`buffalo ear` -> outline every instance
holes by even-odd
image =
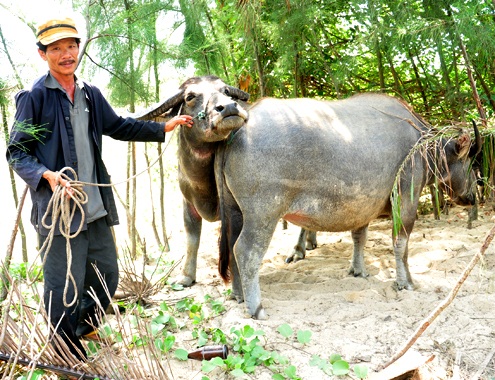
[[[460,132],[458,137],[456,141],[456,152],[457,154],[459,159],[464,159],[468,157],[471,146],[471,139],[470,135],[466,130],[462,129]]]

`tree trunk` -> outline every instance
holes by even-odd
[[[472,73],[470,61],[464,44],[461,37],[459,35],[459,43],[465,63],[468,76],[473,94],[474,99],[484,128],[487,128],[487,121],[486,114],[480,99],[479,94],[477,90],[475,81]]]
[[[428,113],[430,112],[430,108],[427,99],[426,91],[421,80],[420,74],[417,66],[414,60],[414,58],[411,49],[408,49],[408,56],[412,66],[416,83],[420,92],[424,107],[425,107],[425,112]],[[418,59],[419,61],[419,56]]]
[[[151,206],[151,213],[152,219],[151,223],[156,242],[158,246],[162,245],[158,231],[156,223],[155,211],[153,197],[153,184],[151,168],[150,166],[151,164],[148,153],[148,143],[145,143],[145,161],[148,168],[147,173],[148,173],[149,185],[150,198]]]
[[[263,68],[262,59],[259,52],[258,42],[256,32],[253,27],[252,35],[253,33],[253,44],[255,57],[256,67],[258,74],[260,97],[262,97],[266,96],[266,85],[264,79],[264,72]]]
[[[22,89],[23,84],[20,76],[11,58],[9,50],[5,40],[1,26],[0,27],[0,38],[4,51],[13,70],[17,81],[18,87]],[[2,123],[4,131],[5,141],[9,141],[9,131],[7,117],[7,107],[5,102],[1,100],[0,105],[0,111],[2,114]],[[22,258],[23,262],[28,262],[27,248],[27,244],[25,232],[22,220],[20,217],[19,224],[19,229],[21,237],[22,251]],[[9,167],[9,176],[11,181],[11,185],[12,193],[14,200],[16,208],[20,207],[19,206],[18,196],[14,173],[11,167]],[[24,203],[24,197],[22,201]]]
[[[128,200],[130,201],[130,214],[131,218],[128,222],[129,237],[131,246],[131,250],[130,254],[132,258],[137,258],[136,213],[136,207],[137,193],[136,195],[137,184],[135,176],[136,172],[136,148],[134,142],[130,142],[129,153],[131,154],[130,161],[129,177],[133,177],[130,181],[130,192]],[[131,13],[132,9],[132,5],[128,0],[124,0],[124,3],[127,14],[126,21],[129,64],[130,84],[130,113],[135,112],[135,74],[134,51],[132,24]]]
[[[165,205],[165,184],[164,177],[165,175],[162,152],[162,148],[161,144],[158,144],[157,151],[160,158],[159,162],[160,184],[160,216],[162,229],[161,230],[163,242],[164,251],[168,252],[170,251],[170,247],[167,233],[166,228]]]

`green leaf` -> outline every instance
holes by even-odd
[[[277,329],[277,330],[280,334],[286,338],[289,338],[292,334],[293,336],[293,329],[287,324],[281,324]]]
[[[215,357],[209,360],[209,361],[217,366],[222,366],[224,364],[224,360],[222,358],[218,357]]]
[[[340,360],[342,360],[341,356],[338,354],[332,354],[329,359],[330,363],[332,364],[337,361]]]
[[[208,373],[215,369],[217,367],[216,363],[215,363],[211,361],[203,360],[202,363],[202,369],[201,367],[202,372]]]
[[[286,367],[284,371],[287,376],[291,379],[294,379],[296,376],[296,367],[293,365],[289,365],[291,366]]]
[[[333,370],[332,366],[327,360],[323,359],[317,355],[313,355],[311,359],[309,364],[312,366],[315,366],[322,370],[325,373],[330,376],[334,375],[333,374]]]
[[[307,344],[310,342],[312,334],[312,332],[308,330],[299,330],[297,333],[297,339],[299,343],[303,344]]]
[[[188,359],[188,352],[186,350],[182,349],[176,349],[174,353],[176,357],[177,358],[184,361]]]
[[[285,380],[285,377],[283,375],[279,374],[273,374],[272,379],[275,380]]]
[[[160,323],[152,322],[151,321],[151,326],[150,324],[152,336],[157,336],[165,327],[165,325]]]
[[[230,372],[230,374],[234,376],[235,377],[240,377],[244,375],[245,375],[245,373],[242,369],[238,368]]]
[[[168,335],[164,340],[164,347],[166,352],[170,351],[170,350],[174,344],[176,339],[174,335]]]
[[[249,325],[245,325],[242,332],[243,332],[243,336],[246,338],[250,338],[254,334],[255,330],[250,326]]]
[[[333,371],[334,375],[338,376],[347,375],[349,372],[349,363],[343,360],[338,360],[333,363],[332,362]]]
[[[353,367],[353,370],[356,376],[361,379],[365,379],[368,375],[368,368],[366,365],[360,364],[358,364]]]
[[[166,313],[160,312],[160,314],[151,321],[157,324],[164,324],[168,323],[171,317],[170,314]]]

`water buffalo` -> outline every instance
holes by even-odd
[[[134,116],[141,119],[150,119],[162,116],[169,117],[179,114],[187,114],[194,117],[194,126],[190,128],[180,128],[178,139],[178,176],[179,184],[183,197],[183,216],[186,235],[186,253],[180,276],[176,278],[173,282],[186,286],[192,285],[196,280],[197,255],[199,246],[203,219],[210,222],[219,221],[219,211],[218,196],[214,173],[214,161],[216,148],[227,140],[232,132],[244,125],[248,117],[246,102],[249,98],[249,94],[226,84],[218,78],[213,76],[190,78],[181,85],[178,92],[161,104]]]
[[[426,122],[404,103],[394,98],[379,94],[362,94],[340,101],[321,101],[306,99],[285,100],[266,98],[254,104],[249,111],[249,119],[245,127],[239,129],[229,143],[218,147],[215,166],[221,206],[220,273],[225,280],[232,276],[234,295],[239,302],[244,300],[249,314],[262,320],[267,316],[262,306],[258,271],[277,223],[280,218],[313,231],[352,231],[354,249],[351,272],[355,275],[366,275],[363,253],[369,223],[376,218],[392,215],[392,198],[400,203],[400,214],[393,213],[394,224],[401,227],[393,232],[393,243],[396,266],[396,284],[399,289],[414,289],[408,266],[408,240],[414,224],[420,194],[424,186],[433,182],[436,175],[444,185],[453,201],[461,205],[475,204],[474,176],[470,171],[470,158],[479,148],[479,135],[475,129],[478,143],[471,147],[470,134],[465,134],[456,139],[428,139],[434,135]],[[397,179],[398,192],[391,197]]]
[[[172,116],[181,113],[195,116],[194,128],[181,128],[179,138],[179,179],[184,198],[184,219],[188,242],[180,283],[188,286],[195,281],[197,251],[201,229],[201,220],[216,221],[220,215],[222,220],[219,269],[223,279],[233,279],[233,294],[239,302],[244,300],[249,314],[259,319],[267,318],[261,303],[258,271],[276,225],[280,217],[311,231],[351,231],[355,245],[351,270],[354,275],[366,276],[363,253],[368,226],[371,221],[391,213],[391,195],[398,172],[402,173],[398,182],[400,198],[402,227],[393,237],[397,271],[396,283],[399,289],[413,289],[407,262],[407,242],[414,223],[420,190],[436,176],[446,185],[453,200],[460,204],[472,205],[476,199],[470,185],[473,179],[469,173],[470,140],[468,134],[455,140],[438,139],[415,151],[416,145],[431,134],[426,123],[401,101],[384,95],[366,94],[335,102],[304,99],[281,100],[266,98],[247,108],[247,94],[226,84],[216,77],[189,78],[181,87],[179,92],[156,109],[141,117],[148,118],[160,115]]]

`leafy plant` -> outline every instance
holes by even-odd
[[[298,330],[297,333],[296,337],[298,342],[302,344],[307,344],[311,341],[312,332],[308,330]],[[287,339],[291,337],[294,333],[293,329],[287,324],[281,324],[277,329],[278,332]]]
[[[328,360],[324,359],[317,355],[313,355],[310,361],[310,365],[317,367],[321,370],[326,374],[330,376],[344,376],[349,374],[350,370],[350,366],[348,362],[342,359],[340,355],[336,354],[331,354]],[[353,368],[354,375],[361,379],[366,379],[368,372],[368,368],[363,365],[355,365]]]
[[[31,270],[29,277],[34,279],[35,277],[39,281],[43,280],[42,266],[38,265],[32,265],[25,262],[19,263],[11,263],[9,268],[9,272],[13,279],[22,280],[26,280],[28,277],[28,270]]]

